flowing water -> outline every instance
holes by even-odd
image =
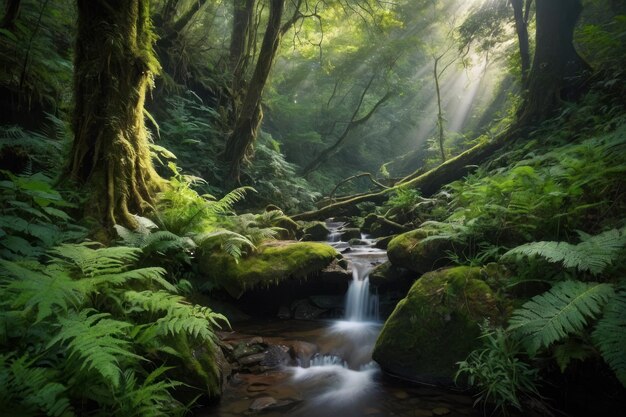
[[[342,223],[327,222],[331,232],[329,241],[349,262],[353,275],[345,299],[345,312],[342,320],[301,322],[295,320],[252,323],[238,330],[244,333],[262,335],[266,342],[292,344],[297,352],[310,349],[316,353],[304,354],[292,365],[257,374],[239,374],[229,385],[219,406],[199,415],[217,415],[221,417],[231,417],[249,415],[311,417],[339,416],[343,417],[424,416],[440,415],[459,416],[480,416],[471,406],[473,400],[468,396],[448,393],[428,387],[414,386],[384,378],[377,364],[372,361],[372,350],[382,325],[379,315],[379,295],[370,291],[369,274],[374,266],[386,261],[386,251],[375,248],[367,236],[361,236],[361,245],[350,245],[340,241]]]

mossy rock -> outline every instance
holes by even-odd
[[[457,368],[456,362],[464,360],[470,352],[479,345],[478,337],[480,333],[479,325],[486,317],[493,323],[502,323],[506,317],[506,311],[497,299],[493,291],[484,280],[485,270],[478,267],[469,267],[461,266],[430,272],[424,275],[413,284],[406,297],[398,303],[395,309],[386,322],[376,342],[373,357],[387,373],[411,380],[447,385],[453,383],[453,378]]]
[[[448,240],[440,239],[424,241],[424,239],[432,233],[424,229],[417,229],[412,231],[401,234],[392,239],[389,243],[387,248],[389,261],[396,266],[405,268],[418,273],[425,273],[444,266],[448,265],[450,262],[445,253],[453,249],[452,243]]]
[[[312,241],[326,241],[330,233],[329,229],[326,227],[325,223],[321,222],[312,222],[303,228],[303,236],[304,234],[303,240]]]
[[[395,290],[402,291],[402,294],[405,294],[417,277],[417,274],[404,268],[394,266],[389,262],[387,261],[373,268],[369,275],[370,284],[376,287],[380,291],[384,292],[390,290]]]
[[[341,255],[331,246],[325,243],[309,242],[276,241],[260,245],[257,253],[242,259],[237,262],[230,256],[224,253],[218,252],[198,259],[199,271],[219,286],[223,287],[233,298],[239,298],[245,291],[260,287],[270,287],[290,278],[297,279],[305,279],[310,275],[320,271]]]
[[[353,239],[360,239],[361,237],[361,233],[360,229],[356,228],[344,228],[340,230],[341,234],[341,241],[347,242]]]

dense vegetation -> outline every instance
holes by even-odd
[[[315,245],[298,247],[313,257],[309,265],[282,240],[313,240],[314,221],[337,216],[388,243],[392,263],[420,275],[442,266],[488,267],[500,271],[486,280],[502,308],[502,320],[480,322],[480,345],[458,364],[457,378],[474,387],[483,407],[505,414],[530,410],[548,416],[552,407],[563,408],[570,387],[597,385],[592,401],[622,404],[626,380],[626,115],[626,6],[622,0],[477,0],[473,1],[279,0],[5,0],[0,35],[0,411],[9,415],[76,415],[157,416],[189,414],[194,404],[219,399],[227,375],[218,331],[232,325],[219,309],[242,269],[273,261],[300,267],[297,276],[318,272],[337,255]],[[281,281],[277,267],[272,276],[237,283],[237,292]],[[418,249],[428,268],[424,271],[413,255]]]

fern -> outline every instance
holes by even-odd
[[[547,347],[573,333],[580,332],[587,324],[589,319],[597,317],[606,303],[614,294],[613,288],[610,284],[602,283],[586,283],[578,281],[564,281],[556,284],[550,291],[534,297],[520,308],[514,311],[509,323],[509,329],[518,335],[530,353],[534,354],[542,347]]]
[[[141,253],[141,249],[121,246],[92,249],[98,243],[86,242],[81,244],[65,244],[53,249],[52,254],[56,255],[58,261],[63,261],[78,268],[81,275],[91,277],[99,275],[121,273],[129,263],[137,261]]]
[[[26,354],[16,358],[12,355],[0,355],[0,410],[12,410],[12,415],[29,416],[45,415],[59,417],[66,417],[75,416],[66,393],[67,388],[62,384],[54,380],[58,377],[58,372],[48,367],[35,366],[35,361]]]
[[[172,397],[170,391],[183,384],[176,381],[171,381],[162,379],[162,375],[171,368],[162,367],[156,369],[149,374],[142,383],[139,382],[136,373],[131,369],[124,372],[118,392],[122,395],[116,396],[110,415],[129,417],[159,417],[182,416],[187,410],[183,405]]]
[[[144,359],[130,351],[130,343],[126,338],[128,330],[132,327],[131,323],[111,319],[108,313],[98,313],[92,309],[86,309],[77,313],[73,312],[59,319],[59,333],[48,342],[47,349],[58,343],[62,346],[66,347],[69,353],[68,361],[74,360],[81,364],[79,370],[94,370],[101,375],[105,382],[114,387],[119,386],[120,376],[119,359],[124,358],[131,358],[137,360]]]
[[[83,297],[82,285],[71,279],[67,271],[53,265],[44,267],[33,268],[33,264],[21,265],[15,262],[0,260],[0,269],[13,279],[0,283],[0,292],[3,300],[2,304],[7,303],[8,307],[21,309],[25,315],[33,310],[37,312],[35,324],[50,316],[58,310],[66,313],[71,306],[76,307],[82,303]]]
[[[173,295],[163,291],[156,292],[146,291],[140,292],[128,291],[123,295],[129,306],[129,311],[136,312],[144,311],[162,316],[153,323],[158,334],[165,336],[169,334],[174,335],[185,333],[206,341],[214,341],[215,337],[212,328],[216,327],[221,328],[218,320],[228,324],[226,317],[218,313],[213,312],[210,308],[189,304],[180,296]]]
[[[561,262],[566,268],[575,268],[581,271],[588,271],[594,275],[600,273],[617,260],[621,249],[626,245],[626,229],[612,229],[594,236],[579,232],[582,240],[579,244],[573,245],[566,242],[533,242],[516,247],[503,255],[504,258],[516,256],[540,256],[553,263]]]
[[[626,284],[622,283],[622,285],[617,288],[615,296],[609,301],[605,307],[603,316],[598,322],[595,329],[592,334],[592,339],[594,343],[599,349],[606,363],[612,368],[620,382],[626,387]]]

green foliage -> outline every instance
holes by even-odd
[[[533,242],[516,247],[504,254],[502,258],[526,256],[530,257],[539,256],[553,263],[561,263],[567,268],[574,268],[580,271],[588,271],[595,276],[617,260],[621,250],[626,244],[626,229],[612,229],[597,235],[592,236],[580,231],[581,241],[578,245],[573,245],[566,242]]]
[[[253,186],[258,192],[251,196],[250,201],[254,206],[263,207],[269,204],[278,205],[287,212],[298,212],[313,209],[315,202],[321,195],[313,190],[313,186],[305,179],[296,174],[297,167],[286,160],[285,156],[280,152],[279,145],[269,134],[261,132],[260,137],[256,143],[253,163],[244,168],[243,172],[249,184]]]
[[[163,268],[151,266],[136,267],[144,253],[140,247],[102,247],[94,242],[64,243],[50,248],[43,246],[44,241],[32,239],[29,258],[14,252],[10,259],[0,259],[0,408],[13,410],[20,415],[72,416],[76,415],[157,416],[182,415],[187,409],[172,396],[181,383],[167,379],[169,369],[159,365],[167,358],[188,355],[192,352],[177,352],[176,336],[194,341],[189,350],[201,346],[210,353],[216,350],[214,330],[223,322],[227,324],[226,318],[208,308],[191,304],[175,293],[184,287],[184,281],[175,286],[165,279]],[[18,220],[28,215],[28,220],[41,218],[37,214],[44,213],[50,217],[41,216],[42,222],[51,222],[54,217],[70,224],[71,218],[62,210],[67,204],[47,182],[21,177],[11,177],[12,181],[3,181],[3,197],[15,198],[16,190],[23,190]],[[127,237],[139,246],[157,247],[162,237],[149,238],[143,229],[134,235],[129,230]],[[151,223],[144,219],[141,223],[149,232]]]
[[[534,297],[520,308],[514,312],[509,322],[509,330],[520,336],[521,341],[531,354],[535,354],[540,348],[547,348],[553,343],[563,339],[567,336],[582,331],[588,324],[589,320],[598,317],[606,303],[615,294],[612,285],[604,283],[587,283],[569,280],[557,283],[550,291]]]
[[[56,190],[52,187],[50,178],[40,173],[28,176],[17,176],[5,171],[0,172],[5,179],[0,181],[0,255],[7,259],[14,259],[23,256],[41,256],[45,249],[65,241],[71,241],[84,238],[87,230],[74,224],[73,220],[64,210],[73,205],[69,202]]]
[[[127,357],[139,360],[143,359],[130,351],[130,342],[125,339],[132,324],[124,321],[110,319],[110,313],[97,313],[91,309],[84,309],[78,312],[71,312],[58,318],[59,332],[48,342],[47,347],[51,347],[58,343],[68,353],[66,366],[77,368],[80,372],[93,370],[99,373],[105,382],[116,388],[118,388],[121,371],[119,364],[120,359]]]
[[[597,346],[601,353],[603,358],[615,373],[622,385],[626,387],[626,284],[622,281],[621,285],[617,286],[615,296],[609,300],[604,309],[602,318],[598,322],[592,334],[594,344]]]
[[[475,350],[470,353],[467,359],[458,363],[459,367],[456,377],[465,376],[469,385],[478,388],[476,403],[481,402],[485,404],[493,403],[496,411],[500,411],[504,415],[508,415],[511,406],[522,411],[522,401],[527,398],[535,398],[539,397],[537,389],[538,371],[529,364],[519,359],[520,351],[519,345],[503,328],[489,329],[488,324],[481,326],[483,347]]]
[[[59,371],[45,366],[35,366],[36,361],[26,354],[18,358],[12,354],[0,354],[0,409],[7,411],[11,407],[13,414],[26,417],[44,414],[49,416],[62,417],[69,417],[75,415],[67,397],[66,388],[63,384],[56,382]]]
[[[25,112],[46,109],[51,112],[65,110],[70,103],[72,81],[72,50],[70,42],[75,16],[73,2],[66,0],[49,2],[25,1],[20,2],[20,12],[13,29],[1,29],[0,38],[0,60],[3,69],[0,73],[0,84],[16,94],[18,107]]]

